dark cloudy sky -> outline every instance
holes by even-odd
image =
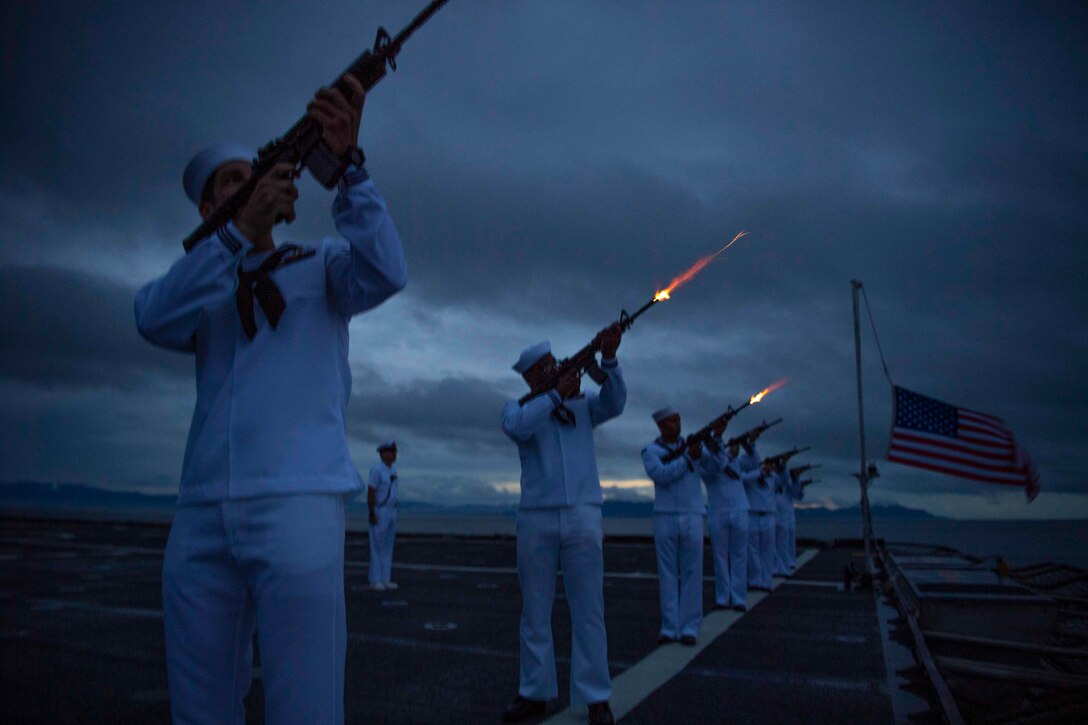
[[[1083,3],[596,2],[453,0],[405,46],[399,69],[368,98],[361,140],[404,241],[411,275],[407,291],[351,324],[355,385],[348,427],[357,465],[368,468],[379,437],[399,437],[404,497],[450,503],[510,500],[520,473],[515,449],[498,428],[501,403],[523,390],[510,366],[523,346],[547,337],[560,356],[573,351],[626,307],[632,310],[681,269],[746,228],[752,234],[634,327],[619,351],[631,394],[625,414],[597,431],[601,475],[617,496],[646,494],[639,450],[656,433],[648,413],[667,403],[678,405],[689,429],[781,377],[790,384],[735,420],[737,431],[778,415],[787,421],[767,435],[765,450],[809,443],[823,468],[809,498],[837,505],[856,503],[858,443],[850,278],[865,282],[893,380],[925,394],[1004,417],[1039,463],[1044,493],[1028,507],[1021,492],[960,481],[883,462],[873,498],[965,518],[1088,516],[1085,425],[1088,408],[1088,9]],[[0,481],[31,479],[175,492],[194,395],[192,359],[152,348],[138,337],[132,319],[132,293],[181,255],[180,241],[197,221],[179,181],[187,158],[208,143],[229,137],[257,147],[291,125],[316,87],[331,80],[370,42],[379,23],[396,32],[424,1],[195,2],[8,2],[0,12],[3,40],[0,154]],[[892,398],[865,319],[866,430],[873,458],[884,458]],[[328,194],[309,179],[301,184],[300,219],[277,238],[304,242],[333,232]]]

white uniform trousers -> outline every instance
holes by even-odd
[[[548,700],[558,697],[554,647],[551,624],[557,574],[561,566],[572,627],[572,646],[570,696],[572,703],[594,703],[611,699],[611,682],[608,667],[603,590],[603,556],[600,506],[587,504],[556,508],[519,510],[517,521],[517,551],[518,573],[523,601],[520,622],[520,696],[536,700]]]
[[[685,636],[697,637],[703,616],[702,603],[703,543],[704,520],[702,514],[684,514],[654,513],[653,518],[654,534],[659,580],[659,596],[662,620],[660,634],[675,639]]]
[[[749,544],[748,567],[748,587],[770,589],[775,563],[775,554],[776,548],[775,533],[776,517],[774,513],[760,513],[752,511],[749,515]]]
[[[391,570],[395,538],[396,518],[396,506],[385,506],[374,509],[377,520],[377,524],[370,524],[368,533],[370,554],[369,573],[368,579],[370,584],[388,584],[391,580]]]
[[[254,630],[259,637],[266,723],[342,723],[346,634],[344,579],[344,499],[339,495],[290,495],[238,500],[179,508],[175,513],[166,548],[163,570],[163,605],[169,694],[173,723],[243,724],[245,720],[243,700],[251,684]]]
[[[774,574],[777,576],[787,576],[791,573],[789,551],[791,539],[790,534],[790,523],[784,516],[776,516],[775,535],[775,555]]]
[[[746,606],[748,575],[748,548],[749,514],[747,510],[717,510],[711,509],[708,514],[708,525],[714,564],[715,580],[715,604],[722,606]]]
[[[789,560],[788,561],[788,571],[792,573],[796,568],[796,553],[797,549],[796,540],[796,521],[792,521],[788,531],[788,543],[787,547]]]

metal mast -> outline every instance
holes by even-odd
[[[864,420],[861,357],[860,326],[858,294],[863,284],[857,280],[851,280],[854,321],[855,346],[860,446],[860,461],[859,472],[853,475],[859,479],[860,488],[864,546],[865,572],[871,579],[873,572],[871,554],[872,528],[868,491],[870,480],[876,475],[875,467],[868,467],[867,462]]]

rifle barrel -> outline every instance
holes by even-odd
[[[632,315],[628,315],[625,310],[621,312],[621,317],[620,322],[622,330],[625,332],[631,327],[636,319],[651,307],[659,301],[655,298],[653,298]]]
[[[434,0],[423,10],[391,41],[390,45],[393,46],[394,52],[398,52],[401,45],[423,24],[449,0]]]

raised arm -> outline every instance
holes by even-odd
[[[407,280],[407,268],[401,241],[387,210],[385,201],[364,168],[351,167],[339,183],[339,191],[333,205],[334,220],[343,240],[328,240],[324,248],[328,291],[342,315],[350,316],[375,307],[405,287]]]
[[[589,407],[591,420],[594,427],[621,414],[625,408],[627,393],[625,382],[617,360],[613,358],[603,358],[600,364],[601,369],[606,375],[606,379],[602,386],[598,395],[591,397],[588,403]]]
[[[661,459],[661,452],[655,446],[651,445],[645,447],[642,451],[642,458],[647,475],[658,485],[668,486],[680,481],[689,470],[690,460],[686,453],[670,463],[663,463]]]
[[[719,445],[717,450],[713,450],[705,441],[702,445],[703,449],[702,457],[696,462],[699,474],[704,483],[713,483],[726,465],[725,456],[725,452],[718,440]]]
[[[174,263],[166,274],[142,287],[135,296],[135,321],[140,334],[152,344],[179,351],[193,352],[195,348],[195,334],[203,307],[225,302],[234,294],[237,284],[236,270],[240,260],[253,244],[230,222],[210,237],[194,247],[191,252]]]

